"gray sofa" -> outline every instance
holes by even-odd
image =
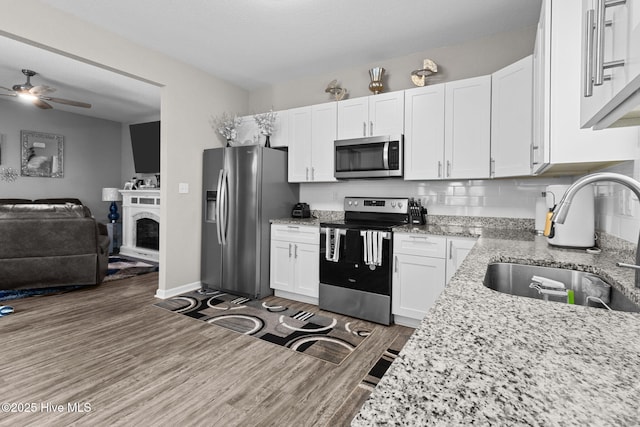
[[[105,225],[95,221],[88,208],[75,199],[45,199],[34,201],[15,199],[0,199],[0,290],[19,289],[30,289],[68,285],[93,285],[101,283],[107,273],[109,239]]]

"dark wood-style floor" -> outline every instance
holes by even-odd
[[[291,426],[346,426],[364,401],[357,385],[380,355],[399,334],[410,334],[413,330],[399,326],[387,327],[377,325],[371,335],[339,366],[153,306],[158,300],[153,296],[157,288],[157,272],[132,278],[110,282],[94,288],[57,295],[28,298],[1,303],[15,307],[15,313],[0,319],[0,403],[14,403],[12,409],[22,412],[0,412],[0,425],[89,425],[93,426],[120,425]],[[274,301],[320,313],[317,307],[271,297]]]

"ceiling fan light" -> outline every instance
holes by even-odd
[[[24,100],[29,101],[34,101],[38,99],[38,97],[34,95],[27,93],[18,93],[18,97]]]

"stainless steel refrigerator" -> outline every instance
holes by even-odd
[[[287,152],[260,146],[239,146],[204,150],[203,163],[203,219],[202,242],[201,279],[203,289],[213,289],[258,299],[272,294],[269,284],[270,233],[270,219],[290,216],[292,207],[298,200],[299,193],[298,185],[287,183]]]

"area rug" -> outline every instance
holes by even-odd
[[[338,364],[345,360],[372,331],[373,324],[363,321],[355,320],[346,324],[332,318],[310,312],[291,309],[285,306],[267,304],[263,302],[220,292],[204,295],[195,291],[154,304],[155,306],[188,316],[215,326],[222,327],[285,347],[289,349],[333,363]]]
[[[159,270],[157,263],[139,260],[122,256],[109,256],[109,263],[106,277],[104,278],[103,283],[106,282],[123,279],[143,274],[160,271]]]
[[[120,256],[110,256],[107,274],[102,283],[131,277],[152,272],[158,271],[158,265],[151,262],[145,262]],[[34,289],[0,290],[0,301],[4,301],[18,299],[27,297],[49,295],[68,292],[75,290],[89,287],[94,285],[61,285],[51,287]]]

